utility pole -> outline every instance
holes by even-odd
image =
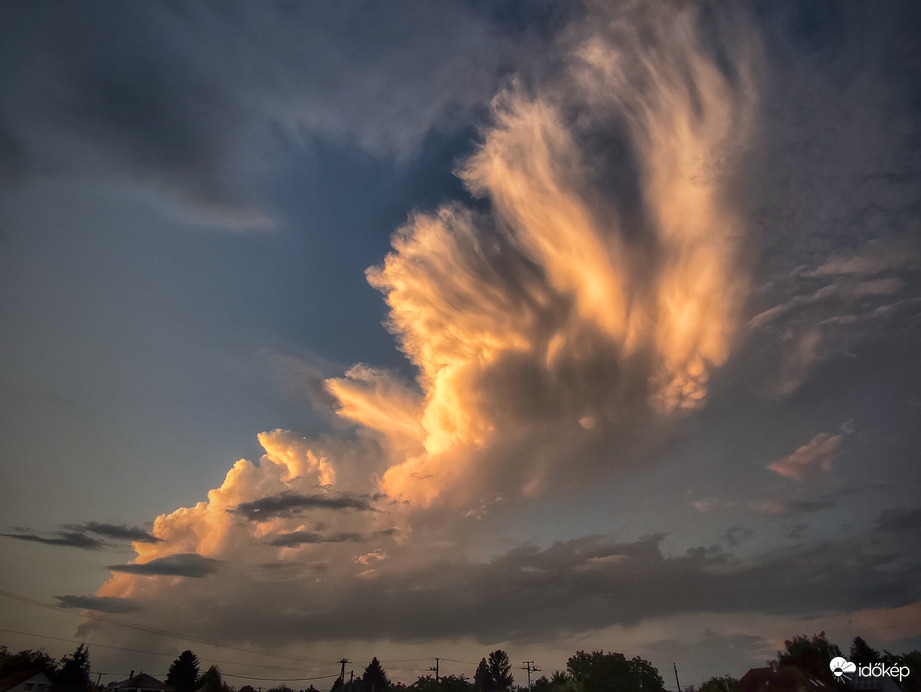
[[[677,688],[678,692],[681,692],[680,681],[679,683],[676,664],[673,661],[673,666],[675,674]]]
[[[428,668],[429,671],[434,671],[435,673],[436,684],[440,684],[439,677],[439,664],[440,658],[435,657],[435,664],[434,668]]]
[[[342,692],[345,683],[344,680],[344,674],[345,664],[350,662],[348,659],[344,658],[340,659],[341,669],[339,678],[339,682],[340,692]]]
[[[533,665],[536,663],[532,660],[523,662],[524,668],[527,672],[528,680],[528,688],[529,692],[530,692],[531,688],[531,671],[538,672],[542,670]]]

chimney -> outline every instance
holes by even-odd
[[[134,677],[135,671],[132,669],[129,676],[129,680],[133,679]]]

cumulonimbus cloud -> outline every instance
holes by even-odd
[[[758,48],[742,20],[725,35],[735,66],[728,76],[698,41],[698,18],[689,9],[663,11],[644,6],[613,10],[600,6],[559,38],[563,69],[529,87],[514,83],[497,96],[479,147],[457,168],[459,176],[483,205],[448,203],[431,212],[416,212],[393,236],[391,253],[366,275],[389,305],[388,327],[418,374],[415,383],[361,363],[325,383],[339,416],[362,429],[356,440],[309,439],[281,429],[258,436],[266,454],[256,463],[240,459],[204,502],[157,517],[152,533],[161,543],[136,545],[136,564],[117,567],[99,596],[158,598],[166,586],[141,582],[137,575],[157,573],[177,552],[225,562],[227,583],[252,575],[229,576],[237,563],[310,565],[315,588],[306,599],[338,603],[332,586],[374,576],[381,584],[400,584],[402,568],[422,579],[433,561],[410,543],[415,514],[437,504],[460,512],[471,523],[486,507],[548,491],[558,481],[582,482],[617,465],[628,431],[699,408],[706,401],[710,377],[729,357],[747,289],[738,217],[725,186],[750,131],[755,89],[750,57]],[[572,570],[589,585],[617,565],[598,561]],[[475,591],[502,565],[464,568]],[[611,183],[612,170],[623,166],[635,176],[628,192]],[[185,579],[178,588],[191,600],[202,594],[200,583]],[[391,616],[382,608],[376,633],[405,635],[383,624]],[[387,555],[370,574],[361,556]],[[649,28],[641,46],[635,23]],[[424,602],[416,592],[406,595],[406,604]]]
[[[736,151],[746,142],[754,100],[754,79],[743,50],[731,81],[697,43],[694,13],[613,15],[599,9],[591,29],[571,34],[564,90],[557,83],[531,91],[515,84],[494,99],[493,120],[476,152],[460,165],[459,173],[470,191],[490,202],[486,213],[451,203],[430,214],[418,213],[394,236],[393,249],[382,265],[367,270],[370,283],[384,293],[390,309],[388,325],[418,372],[418,390],[365,367],[327,383],[342,416],[375,431],[403,453],[382,476],[382,491],[426,505],[450,487],[455,492],[496,458],[478,451],[524,435],[529,425],[578,423],[573,432],[615,424],[627,408],[640,406],[664,415],[701,406],[707,394],[709,376],[728,357],[747,286],[738,251],[740,222],[722,187]],[[638,213],[606,188],[594,150],[601,132],[612,149],[618,140],[634,151]],[[627,21],[667,23],[652,45],[642,45],[622,24]],[[530,478],[518,478],[518,493],[533,487]]]

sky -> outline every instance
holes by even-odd
[[[577,650],[617,651],[651,660],[670,684],[673,663],[684,685],[762,665],[793,635],[824,632],[846,650],[855,636],[896,654],[921,647],[921,69],[921,10],[916,3],[463,1],[82,3],[14,2],[0,6],[0,601],[0,643],[63,655],[84,641],[103,684],[138,670],[164,676],[171,660],[189,647],[236,685],[330,685],[344,656],[357,673],[376,655],[392,678],[410,683],[441,658],[441,673],[473,675],[477,661],[498,647],[551,673]]]

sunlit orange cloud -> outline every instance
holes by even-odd
[[[336,455],[341,463],[347,455],[347,447],[341,444],[337,450],[319,440],[312,440],[284,430],[275,430],[257,436],[266,453],[256,463],[243,459],[235,463],[220,486],[209,491],[207,500],[157,517],[152,530],[159,542],[133,542],[137,555],[134,562],[140,564],[178,554],[191,553],[218,560],[240,560],[242,550],[248,562],[267,561],[282,555],[304,556],[317,552],[318,545],[288,546],[272,546],[268,540],[270,536],[304,529],[303,518],[296,513],[289,516],[269,516],[258,521],[244,520],[234,511],[242,504],[292,492],[321,497],[339,497],[334,493],[330,496],[328,486],[336,480],[336,471],[329,457]],[[114,573],[98,593],[102,595],[125,597],[149,596],[154,591],[168,589],[177,579],[159,578],[155,580],[127,573]],[[337,512],[332,530],[337,533],[353,532],[365,534],[378,528],[391,526],[390,520],[375,512]],[[354,455],[367,458],[368,449],[357,442]],[[312,509],[311,516],[329,519],[321,510]],[[321,534],[325,528],[321,521],[316,531]]]
[[[338,414],[344,418],[351,420],[379,433],[387,440],[392,451],[403,455],[420,452],[424,437],[424,431],[421,424],[421,403],[419,393],[382,372],[365,366],[356,365],[349,370],[344,378],[334,378],[326,381],[327,388],[339,402]]]
[[[831,436],[825,433],[820,433],[807,443],[788,456],[770,463],[767,468],[785,477],[800,481],[826,477],[832,472],[832,462],[841,445],[842,435]]]
[[[140,563],[183,552],[229,561],[246,547],[245,561],[339,554],[350,569],[359,569],[347,548],[324,544],[273,545],[264,539],[273,533],[312,530],[295,517],[243,522],[229,510],[243,503],[285,492],[334,484],[383,493],[388,510],[341,519],[335,530],[365,533],[398,525],[408,533],[413,512],[439,502],[459,504],[470,518],[511,497],[539,495],[563,477],[580,478],[578,457],[586,445],[656,414],[665,417],[703,405],[711,372],[728,358],[747,282],[738,251],[738,223],[724,186],[736,148],[744,144],[754,96],[742,54],[731,84],[697,43],[692,13],[637,19],[655,22],[654,41],[643,45],[599,4],[583,26],[565,36],[565,72],[530,89],[514,83],[494,100],[492,125],[483,131],[481,145],[457,170],[470,191],[490,202],[485,213],[458,203],[414,215],[393,235],[392,252],[366,275],[389,305],[388,327],[418,374],[414,383],[362,364],[325,383],[341,418],[360,427],[358,439],[323,443],[280,430],[259,436],[266,453],[257,464],[241,459],[205,502],[158,517],[152,530],[162,543],[135,545]],[[622,197],[606,182],[590,135],[615,123],[636,158],[638,215],[620,208]],[[116,573],[99,595],[129,596],[150,580]],[[613,444],[591,464],[611,466]],[[377,544],[363,546],[362,553],[391,547]]]
[[[738,252],[739,221],[727,199],[724,182],[734,149],[746,140],[754,101],[752,79],[743,60],[732,85],[697,44],[692,13],[676,15],[659,46],[645,46],[593,27],[574,51],[566,90],[550,84],[533,95],[514,85],[494,100],[494,120],[478,149],[458,171],[470,191],[491,201],[491,214],[479,214],[458,205],[445,206],[433,214],[417,214],[394,236],[393,251],[381,266],[368,270],[369,282],[384,293],[390,309],[389,325],[417,370],[422,403],[414,420],[407,418],[404,388],[379,377],[373,387],[347,386],[342,379],[328,382],[345,416],[372,429],[418,433],[424,451],[408,455],[384,472],[381,489],[391,495],[425,504],[469,474],[481,456],[475,451],[520,434],[520,427],[499,415],[515,398],[556,391],[565,373],[606,359],[619,372],[646,368],[648,405],[662,415],[702,405],[711,371],[727,360],[747,287]],[[614,203],[595,180],[579,137],[604,117],[625,122],[636,153],[648,229],[626,229]],[[608,415],[597,399],[572,399],[562,415],[589,430]],[[592,115],[585,124],[563,114],[581,102]],[[511,361],[527,363],[512,372],[506,365]],[[618,381],[605,383],[615,399]],[[620,69],[631,59],[631,72]],[[525,372],[532,382],[518,381]]]

